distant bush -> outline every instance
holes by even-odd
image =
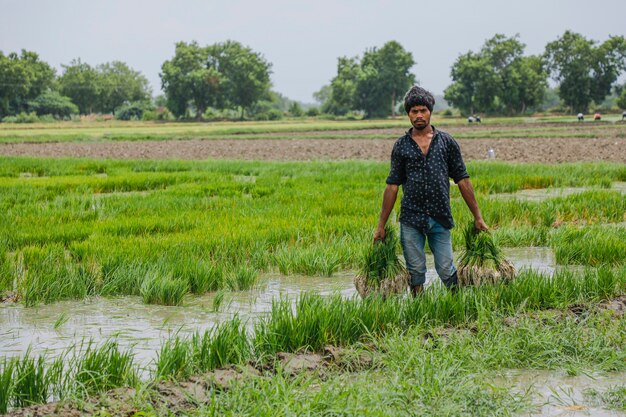
[[[39,116],[46,115],[52,115],[61,118],[68,118],[73,114],[77,114],[79,111],[78,107],[73,103],[69,97],[63,96],[56,92],[47,92],[42,94],[35,99],[28,102],[28,108]]]
[[[144,121],[152,121],[157,120],[157,116],[156,111],[148,110],[149,111],[144,111],[141,120]]]
[[[270,109],[267,113],[268,120],[279,120],[283,118],[283,112],[277,109]]]
[[[55,122],[59,120],[58,118],[51,114],[46,114],[38,117],[39,121],[39,122],[46,123],[50,123]]]
[[[159,107],[155,110],[156,116],[156,120],[163,121],[170,121],[175,119],[173,115],[170,110],[165,107]]]
[[[28,113],[22,112],[15,116],[8,116],[3,118],[2,121],[4,123],[34,123],[39,122],[39,118],[35,112]]]
[[[453,115],[453,113],[451,109],[449,108],[445,110],[440,114],[444,117],[452,117]]]
[[[296,117],[301,117],[305,114],[302,108],[299,103],[294,101],[289,107],[288,112],[291,116]]]
[[[119,107],[115,111],[115,118],[119,120],[142,120],[143,114],[146,110],[143,104],[138,102],[132,103],[127,103]]]
[[[312,117],[316,117],[320,115],[320,111],[318,107],[311,107],[306,111],[306,115]]]

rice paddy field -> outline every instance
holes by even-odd
[[[613,120],[576,124],[565,118],[496,119],[469,127],[464,120],[446,119],[432,122],[459,139],[481,210],[496,242],[520,272],[515,281],[450,292],[440,286],[431,264],[426,292],[419,297],[359,298],[351,284],[377,224],[391,146],[407,127],[407,121],[288,121],[272,123],[66,123],[24,126],[0,124],[0,311],[0,415],[208,415],[293,416],[626,415],[626,124]],[[472,218],[456,187],[451,185],[454,251],[464,246],[462,229]],[[486,150],[496,149],[496,159],[486,160]]]

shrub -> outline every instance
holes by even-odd
[[[73,103],[69,97],[63,96],[56,92],[47,92],[42,94],[35,99],[28,102],[28,108],[39,116],[46,115],[51,115],[63,118],[69,117],[73,114],[77,114],[79,111],[78,107]]]
[[[126,103],[115,110],[115,118],[119,120],[141,120],[143,116],[144,111],[146,111],[146,108],[144,104],[137,102],[131,103]]]
[[[319,108],[315,107],[312,107],[307,110],[306,115],[312,117],[316,117],[320,115],[320,111]]]
[[[283,117],[283,112],[277,109],[270,109],[267,113],[267,120],[281,120]]]

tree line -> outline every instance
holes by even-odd
[[[271,64],[258,52],[235,41],[228,41],[202,46],[196,42],[176,44],[173,57],[162,64],[160,76],[164,95],[154,102],[147,78],[119,60],[92,66],[78,59],[63,67],[60,75],[34,52],[26,51],[4,55],[0,50],[0,118],[28,112],[59,117],[93,113],[114,114],[120,118],[141,117],[144,112],[160,107],[162,115],[170,114],[176,118],[209,118],[230,112],[240,117],[279,118],[285,110],[296,117],[305,113],[300,105],[271,90]],[[463,114],[481,113],[514,115],[536,110],[544,102],[550,79],[554,81],[561,102],[571,112],[587,112],[592,104],[599,104],[612,92],[619,94],[617,105],[626,109],[626,88],[616,83],[619,77],[626,69],[626,39],[622,36],[613,36],[601,43],[567,30],[561,37],[547,44],[542,55],[524,55],[525,46],[517,36],[509,37],[498,34],[487,40],[478,51],[469,51],[460,55],[451,67],[452,83],[444,90],[444,99]],[[315,115],[320,112],[341,116],[358,113],[367,118],[385,117],[399,112],[403,95],[417,80],[411,70],[416,64],[412,54],[395,41],[389,41],[381,47],[366,49],[361,57],[338,57],[336,75],[313,96],[321,104],[319,109],[310,109],[308,115]]]

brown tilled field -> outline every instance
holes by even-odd
[[[193,159],[296,160],[340,160],[355,159],[384,161],[388,159],[395,139],[403,134],[403,128],[391,129],[344,130],[266,133],[247,135],[244,140],[236,135],[185,139],[159,140],[50,142],[34,143],[0,143],[0,155],[12,156],[59,157],[77,157],[119,159]],[[487,158],[487,150],[494,149],[497,160],[515,162],[557,163],[587,161],[601,161],[626,163],[626,123],[600,124],[563,124],[536,124],[463,126],[446,126],[442,128],[457,138],[466,160],[479,160]]]

